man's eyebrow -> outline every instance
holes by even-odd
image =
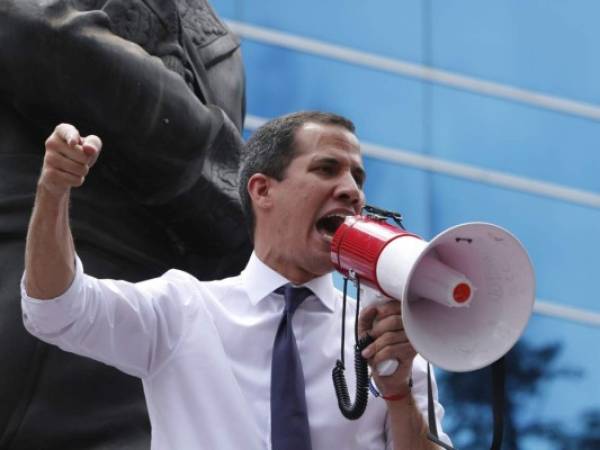
[[[340,162],[337,158],[329,156],[319,155],[321,156],[318,156],[313,160],[319,163],[338,164],[340,164]]]
[[[341,163],[338,158],[322,155],[318,155],[313,161],[313,162],[321,164],[340,165]],[[367,175],[366,171],[362,165],[356,165],[351,168],[351,171],[354,177],[358,178],[363,184],[366,179]]]

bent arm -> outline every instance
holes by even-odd
[[[36,197],[27,235],[25,261],[26,278],[25,285],[28,294],[39,299],[50,299],[63,293],[73,280],[75,251],[69,223],[69,201],[71,188],[81,186],[91,166],[96,162],[102,143],[95,135],[81,138],[77,129],[71,125],[60,124],[46,142],[46,149],[41,175],[38,182]]]
[[[394,444],[394,449],[398,450],[410,448],[416,450],[439,450],[441,448],[427,439],[427,427],[421,411],[417,408],[415,400],[410,392],[405,399],[394,401],[388,401],[388,411],[390,418],[391,428]]]
[[[130,374],[142,377],[148,375],[166,360],[184,332],[184,317],[183,310],[190,307],[189,292],[194,289],[196,280],[183,272],[171,271],[161,278],[136,284],[123,281],[99,280],[84,274],[81,263],[77,261],[69,223],[69,200],[71,189],[82,185],[91,166],[96,162],[101,146],[101,140],[95,136],[80,137],[77,129],[70,124],[60,124],[47,140],[45,157],[27,237],[25,261],[26,272],[22,284],[22,304],[25,327],[34,335],[63,349],[113,365]]]
[[[427,439],[427,427],[424,418],[424,414],[427,409],[426,404],[417,405],[415,392],[419,389],[419,397],[423,397],[422,392],[426,387],[426,376],[422,358],[418,357],[405,332],[401,314],[401,303],[396,300],[371,305],[362,310],[359,320],[359,333],[363,334],[367,331],[374,340],[363,352],[363,357],[367,358],[373,370],[373,377],[382,395],[386,400],[394,449],[437,450],[441,448]],[[388,376],[380,376],[376,369],[383,361],[398,360],[398,366],[395,372]],[[410,381],[411,377],[415,383],[415,389],[411,392]]]
[[[113,366],[131,375],[143,378],[150,376],[162,367],[171,356],[189,329],[190,321],[196,319],[207,326],[203,330],[211,339],[215,338],[208,313],[201,301],[193,301],[190,292],[199,292],[197,280],[188,274],[177,270],[172,270],[157,278],[138,283],[132,283],[120,280],[98,279],[85,274],[81,261],[77,258],[75,264],[75,276],[67,290],[51,300],[41,301],[22,292],[23,321],[26,329],[35,336],[66,351],[91,358]]]

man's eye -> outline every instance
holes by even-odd
[[[319,172],[329,175],[334,173],[335,170],[334,167],[330,166],[320,166],[318,169]]]

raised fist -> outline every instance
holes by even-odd
[[[63,123],[57,126],[54,131],[45,142],[45,156],[41,175],[38,184],[57,196],[65,194],[73,187],[80,187],[84,182],[89,170],[96,162],[102,146],[102,142],[97,136],[93,135],[82,137],[77,129],[72,125]]]

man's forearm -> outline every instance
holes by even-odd
[[[42,186],[38,186],[34,208],[30,222],[27,236],[25,260],[26,276],[25,285],[28,295],[40,299],[49,299],[58,296],[66,291],[74,278],[74,246],[69,224],[68,212],[70,196],[68,192],[58,196],[50,192]]]
[[[75,271],[74,263],[75,253],[72,235],[69,224],[69,202],[71,189],[82,185],[89,170],[95,162],[102,146],[100,139],[93,135],[82,138],[74,125],[60,124],[45,142],[46,149],[42,171],[38,184],[35,202],[29,226],[26,245],[25,264],[26,273],[25,288],[29,296],[40,299],[48,299],[56,297],[65,292],[72,282]]]
[[[427,426],[422,415],[416,406],[413,398],[410,393],[406,398],[396,401],[388,401],[388,411],[390,418],[392,432],[394,445],[394,450],[404,450],[408,449],[415,450],[438,450],[441,448],[427,439]]]

